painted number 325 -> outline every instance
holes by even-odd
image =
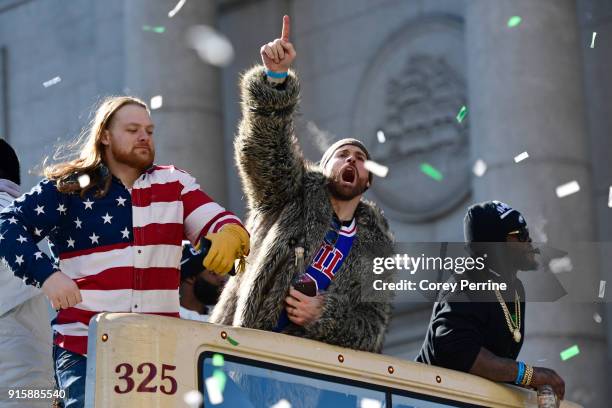
[[[136,392],[141,392],[156,393],[158,389],[158,385],[151,385],[157,375],[157,366],[153,363],[146,362],[139,365],[136,370],[138,374],[144,374],[144,377],[136,388]],[[117,378],[122,382],[114,387],[115,392],[119,394],[125,394],[133,391],[136,384],[132,376],[134,372],[134,367],[128,363],[121,363],[115,367],[115,372],[121,375]],[[177,383],[174,377],[168,374],[168,372],[175,370],[176,366],[166,364],[162,364],[161,369],[159,391],[168,395],[172,395],[176,393],[177,389]]]

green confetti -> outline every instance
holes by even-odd
[[[560,356],[563,361],[565,361],[579,354],[580,352],[578,345],[575,345],[565,350],[560,353]]]
[[[508,20],[507,25],[510,28],[518,26],[522,21],[522,18],[519,16],[513,16]]]
[[[158,33],[164,33],[166,29],[162,26],[158,26],[154,27],[148,25],[144,25],[142,28],[143,31],[146,31]]]
[[[220,367],[224,366],[224,358],[222,354],[214,354],[212,360],[212,365],[216,367]]]
[[[429,164],[427,163],[422,163],[420,166],[420,170],[425,174],[437,181],[441,181],[443,178],[443,176],[441,172]]]
[[[227,340],[230,341],[228,342],[234,346],[238,346],[240,344],[235,340],[233,339],[229,336],[227,336]]]
[[[460,110],[456,117],[456,118],[459,123],[461,123],[467,114],[467,107],[464,105],[463,105]]]
[[[213,373],[212,377],[215,378],[219,387],[220,392],[223,393],[226,383],[227,378],[225,373],[222,371],[218,369],[216,369]]]

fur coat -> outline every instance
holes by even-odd
[[[210,322],[266,330],[271,330],[276,326],[293,278],[299,273],[295,256],[295,247],[303,247],[305,265],[309,265],[330,226],[333,210],[328,194],[327,179],[318,165],[306,162],[298,147],[294,133],[293,116],[299,97],[299,82],[292,71],[283,85],[273,87],[266,81],[264,67],[256,66],[244,74],[241,80],[242,109],[243,117],[234,143],[236,160],[249,210],[247,228],[251,235],[251,251],[247,259],[247,271],[230,279],[213,311]],[[357,231],[350,254],[344,261],[334,280],[325,292],[322,316],[316,321],[304,327],[292,324],[283,332],[358,350],[380,352],[391,312],[391,295],[387,292],[378,292],[376,302],[363,302],[362,297],[373,280],[372,257],[390,256],[393,250],[393,238],[381,211],[369,202],[362,200],[355,211]]]

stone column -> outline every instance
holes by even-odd
[[[125,42],[125,92],[143,98],[148,103],[153,96],[163,95],[163,106],[151,113],[155,124],[156,162],[162,164],[173,164],[191,173],[198,181],[203,189],[222,205],[227,205],[226,170],[225,166],[219,69],[201,61],[193,50],[188,47],[185,34],[190,26],[200,24],[215,26],[216,18],[216,3],[212,1],[188,1],[173,18],[168,18],[168,13],[177,2],[171,1],[130,0],[124,3],[123,27]],[[163,27],[163,32],[147,31],[142,26]]]
[[[563,237],[572,241],[595,241],[595,235],[587,129],[585,119],[580,35],[577,27],[576,4],[571,0],[507,0],[501,1],[476,0],[467,2],[466,31],[472,159],[481,158],[487,162],[488,170],[484,177],[472,180],[475,201],[499,199],[520,210],[531,225],[546,223],[544,233],[552,238]],[[607,379],[604,360],[606,351],[602,327],[593,321],[593,313],[598,309],[592,301],[566,303],[542,303],[531,302],[527,305],[526,340],[519,358],[537,366],[545,366],[556,370],[566,381],[568,399],[584,403],[590,407],[604,407]],[[567,274],[563,283],[580,284],[583,278],[598,279],[600,270],[592,268]],[[561,200],[555,193],[556,187],[572,180],[579,181],[581,191]],[[558,353],[576,343],[582,352],[571,360],[561,361]],[[526,150],[531,157],[516,165],[512,157]],[[511,16],[522,16],[522,24],[511,28],[506,24]],[[534,236],[534,240],[545,238],[541,233]]]

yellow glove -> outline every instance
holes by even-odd
[[[241,258],[248,254],[250,247],[249,235],[245,229],[239,225],[235,224],[225,224],[218,233],[208,233],[205,238],[211,241],[211,246],[209,251],[203,262],[203,267],[220,275],[225,275],[230,271],[236,259]]]

